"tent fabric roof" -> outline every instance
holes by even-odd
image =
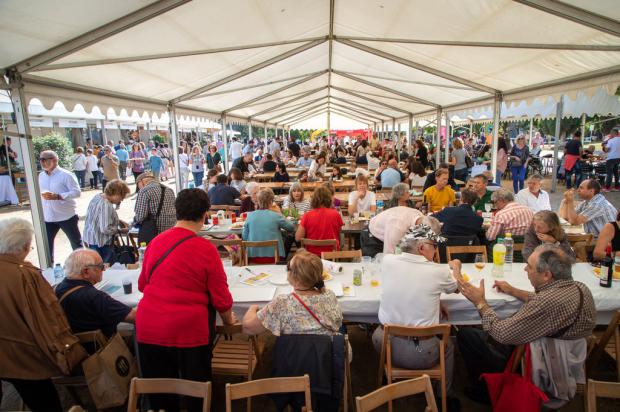
[[[306,120],[303,115],[314,112],[323,117],[334,112],[365,125],[409,117],[424,119],[434,117],[438,107],[452,112],[490,105],[499,92],[509,104],[531,103],[539,97],[585,92],[590,98],[602,90],[613,95],[620,82],[620,11],[615,0],[566,0],[562,2],[546,0],[380,0],[295,0],[239,0],[219,1],[197,0],[111,0],[106,2],[69,0],[62,2],[4,0],[0,6],[0,67],[14,68],[22,75],[28,97],[37,98],[49,109],[58,99],[68,108],[80,102],[88,112],[93,108],[164,113],[169,103],[175,103],[177,113],[216,120],[225,114],[228,121],[290,126]]]

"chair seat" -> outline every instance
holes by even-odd
[[[425,370],[419,369],[414,370],[406,369],[402,368],[392,367],[392,379],[408,379],[418,377],[426,374],[432,379],[441,379],[441,372],[440,365],[437,363],[436,367],[429,369]],[[384,372],[387,373],[387,367]]]
[[[212,370],[213,374],[243,376],[247,376],[248,372],[248,345],[252,345],[250,341],[228,340],[219,339],[214,349],[212,361]],[[252,358],[251,372],[253,373],[258,362],[255,354]]]
[[[611,357],[615,360],[617,359],[616,347],[614,339],[614,337],[612,337],[607,343],[605,347],[605,352]],[[604,331],[596,331],[595,330],[594,335],[598,341],[604,333]]]

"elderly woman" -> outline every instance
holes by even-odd
[[[557,214],[553,211],[543,210],[534,214],[531,225],[524,236],[524,243],[522,253],[525,262],[538,246],[544,244],[557,244],[571,259],[574,263],[576,257],[574,252],[561,225]]]
[[[240,213],[244,213],[251,212],[257,209],[257,205],[258,201],[257,196],[260,189],[258,182],[250,181],[245,187],[245,189],[247,196],[244,197],[241,202]]]
[[[0,302],[0,323],[2,330],[0,337],[0,380],[8,382],[12,384],[30,410],[37,411],[62,411],[61,403],[51,378],[58,375],[66,374],[86,356],[76,337],[72,335],[68,323],[51,287],[42,275],[40,270],[25,260],[30,251],[34,231],[30,221],[18,218],[5,218],[0,221]]]
[[[258,334],[268,330],[277,336],[288,334],[310,334],[333,335],[339,333],[343,317],[339,304],[333,291],[326,289],[322,278],[323,266],[320,258],[300,248],[287,266],[288,273],[287,278],[293,289],[293,293],[277,295],[273,300],[260,310],[258,305],[252,305],[246,313],[243,319],[243,332],[252,335]],[[310,311],[317,317],[319,321],[313,317]]]
[[[511,149],[509,154],[511,175],[513,179],[513,187],[514,193],[517,193],[524,188],[525,175],[529,158],[529,149],[525,142],[525,138],[523,134],[517,136],[514,146]]]
[[[295,182],[290,187],[288,196],[284,199],[283,204],[283,209],[297,209],[300,216],[309,211],[311,207],[310,204],[310,200],[304,197],[304,191],[302,186],[299,182]]]
[[[400,183],[391,188],[393,189],[389,200],[385,202],[384,209],[388,209],[392,207],[400,206],[411,207],[411,208],[415,207],[414,202],[410,199],[409,186],[405,183]]]
[[[236,319],[232,310],[232,297],[228,288],[226,274],[215,246],[197,234],[202,228],[210,206],[208,195],[201,189],[185,189],[178,193],[175,203],[177,221],[174,227],[165,231],[152,240],[147,248],[138,282],[138,290],[144,294],[136,312],[136,339],[139,347],[141,370],[144,378],[179,378],[204,382],[211,380],[211,362],[215,328],[215,316],[218,312],[224,324],[235,324]],[[166,395],[151,396],[151,408],[155,410],[163,409],[168,411],[181,410],[176,399]],[[188,409],[200,409],[202,401],[192,402]]]
[[[249,215],[243,228],[243,232],[242,236],[245,241],[253,241],[278,240],[278,253],[281,258],[286,259],[284,244],[281,231],[293,232],[296,228],[292,223],[288,221],[280,214],[271,210],[274,200],[274,194],[272,190],[268,188],[260,190],[257,196],[258,204],[258,209]],[[265,263],[273,263],[274,255],[274,249],[269,247],[261,248],[250,247],[247,251],[250,262],[258,264]]]
[[[336,250],[340,249],[339,245],[341,229],[344,223],[340,214],[336,209],[332,208],[332,194],[327,187],[321,186],[314,190],[311,202],[312,210],[304,214],[301,220],[295,235],[295,240],[300,241],[304,238],[315,240],[335,239],[336,243]],[[331,251],[334,249],[330,246],[307,246],[308,251],[320,256],[323,251]]]
[[[350,216],[356,213],[370,212],[373,213],[376,211],[376,197],[374,192],[368,190],[368,179],[366,175],[359,173],[355,180],[356,191],[350,192],[348,199],[348,211]]]
[[[90,202],[87,210],[86,215],[83,237],[83,241],[87,244],[89,248],[98,252],[105,263],[113,263],[114,259],[114,252],[112,244],[115,235],[128,233],[128,224],[118,218],[116,208],[130,192],[128,185],[123,181],[115,179],[108,183],[103,193],[94,196]]]

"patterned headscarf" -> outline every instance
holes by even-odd
[[[419,224],[421,225],[411,226],[408,231],[404,236],[403,240],[416,239],[416,240],[423,239],[428,239],[433,241],[437,243],[442,243],[446,241],[446,238],[439,235],[434,232],[431,227],[425,224]]]

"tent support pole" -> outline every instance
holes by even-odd
[[[181,175],[179,157],[179,153],[178,146],[179,148],[178,135],[179,137],[176,115],[176,109],[174,104],[170,104],[168,107],[169,123],[170,138],[172,146],[172,150],[174,162],[175,178],[175,186],[177,194],[183,189],[181,179]]]
[[[252,140],[252,122],[250,121],[248,121],[248,142],[249,144]]]
[[[449,164],[450,152],[449,154],[450,140],[450,119],[448,111],[445,111],[446,129],[446,139],[444,157],[444,161]]]
[[[228,150],[229,152],[228,145],[228,136],[227,129],[226,114],[222,115],[222,125],[224,144],[224,173],[228,173],[229,168],[228,159]]]
[[[412,131],[413,127],[413,116],[409,114],[408,119],[407,139],[408,145],[410,145],[411,147],[413,140],[413,136],[414,136]]]
[[[557,172],[559,144],[561,127],[561,122],[563,114],[563,105],[564,97],[565,96],[561,95],[559,100],[556,105],[556,111],[555,134],[554,156],[553,158],[552,183],[551,192],[554,193],[556,192],[557,182]]]
[[[263,156],[265,156],[268,152],[268,147],[267,128],[267,124],[265,121],[264,126],[264,145]]]
[[[586,115],[584,112],[581,117],[581,124],[580,128],[581,132],[581,138],[582,144],[583,146],[583,141],[585,137],[585,131],[586,119]]]
[[[494,101],[493,116],[493,129],[492,148],[491,171],[493,177],[495,177],[497,168],[497,155],[499,140],[499,130],[500,114],[502,101],[502,97],[500,93],[496,93]]]
[[[441,136],[440,131],[442,115],[442,109],[438,107],[436,117],[436,142],[435,159],[436,157],[435,164],[435,169],[436,171],[439,167],[441,156],[440,158],[441,146]]]
[[[53,266],[53,260],[50,251],[46,233],[42,204],[38,179],[36,160],[34,154],[34,147],[31,133],[27,108],[28,105],[21,82],[12,80],[9,84],[11,86],[11,100],[13,107],[17,129],[20,136],[19,141],[20,149],[22,154],[27,186],[31,207],[30,207],[40,268],[47,268]]]
[[[473,120],[470,120],[469,129],[469,137],[471,138],[473,135]],[[476,142],[475,142],[476,144],[478,143]]]
[[[530,149],[532,147],[533,133],[533,123],[534,119],[533,116],[530,120],[529,137],[529,145]]]
[[[392,136],[393,138],[396,131],[396,123],[395,118],[392,118],[392,128],[391,133],[392,131]]]

